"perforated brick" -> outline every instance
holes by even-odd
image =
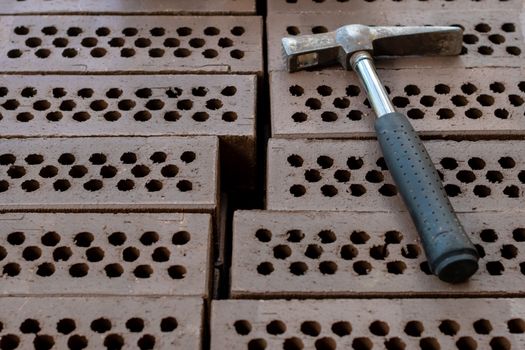
[[[141,297],[117,298],[113,297],[97,298],[39,298],[5,297],[0,299],[0,307],[2,311],[0,318],[0,348],[5,349],[120,349],[128,348],[139,349],[199,349],[201,345],[201,320],[203,309],[202,300],[198,298],[164,298]]]
[[[121,209],[125,210],[150,209],[181,209],[209,211],[216,207],[217,157],[217,138],[203,137],[145,137],[73,138],[14,139],[5,139],[0,144],[0,209],[5,210],[31,209],[42,210],[62,209],[69,210],[98,209]]]
[[[473,0],[469,1],[457,0],[433,0],[429,1],[415,0],[311,0],[268,0],[268,12],[289,12],[294,13],[317,12],[342,12],[357,11],[379,11],[387,9],[391,11],[402,11],[418,9],[423,10],[436,10],[445,9],[470,10],[473,6],[477,6],[477,9],[487,10],[492,9],[521,9],[522,3],[517,0]]]
[[[524,41],[519,16],[519,11],[502,11],[498,10],[488,11],[468,11],[468,15],[460,11],[419,11],[415,10],[410,12],[398,11],[363,11],[305,14],[273,14],[269,17],[268,26],[269,71],[285,70],[285,63],[282,56],[281,37],[317,33],[334,30],[340,26],[348,24],[385,25],[458,25],[464,28],[464,46],[462,55],[458,57],[401,57],[382,58],[375,63],[381,68],[422,68],[433,69],[432,73],[438,68],[507,67],[523,67],[523,61]]]
[[[459,299],[425,300],[421,299],[389,300],[294,300],[290,301],[278,300],[261,301],[255,300],[217,300],[212,303],[212,349],[321,349],[325,350],[344,349],[368,350],[373,349],[494,349],[521,349],[525,347],[525,338],[524,303],[519,299]]]
[[[0,262],[2,277],[2,294],[7,295],[149,295],[207,295],[208,258],[210,235],[210,216],[205,214],[32,214],[11,213],[0,215],[2,224],[0,236]]]
[[[4,2],[4,5],[0,11],[3,14],[28,14],[71,13],[82,14],[89,13],[108,14],[123,13],[121,14],[134,13],[140,14],[147,13],[177,14],[200,13],[225,14],[251,14],[255,13],[255,0],[220,0],[216,1],[198,0],[179,0],[175,1],[153,0],[144,1],[138,0],[108,0],[104,1],[90,0],[9,0]]]
[[[422,135],[509,134],[523,134],[525,130],[525,80],[520,69],[503,68],[499,69],[436,69],[430,74],[426,69],[386,70],[381,71],[381,79],[388,88],[394,104],[398,110],[408,116],[415,129]],[[285,72],[273,72],[271,76],[272,128],[274,137],[309,138],[375,136],[374,125],[376,116],[369,107],[365,91],[361,86],[355,73],[330,70],[317,72],[301,72],[292,74]],[[282,103],[283,98],[287,99],[289,103]]]
[[[179,17],[161,16],[127,16],[123,17],[107,16],[5,16],[0,19],[1,31],[0,36],[4,44],[0,52],[0,72],[120,72],[154,72],[173,73],[178,72],[257,73],[262,71],[261,21],[259,17],[238,16],[234,17],[221,17],[211,16],[203,17],[183,16]]]
[[[269,145],[268,165],[267,204],[268,209],[286,210],[397,211],[406,210],[389,173],[376,140],[295,140],[271,139]],[[522,151],[525,145],[522,141],[427,141],[425,145],[439,172],[452,204],[456,211],[485,211],[514,209],[520,207],[523,199],[525,187],[525,159]]]
[[[460,219],[481,257],[479,271],[466,283],[452,286],[441,281],[430,273],[424,252],[416,231],[408,214],[333,212],[300,212],[236,211],[234,225],[231,292],[234,297],[335,297],[376,296],[453,295],[462,296],[487,295],[511,295],[522,294],[525,275],[525,220],[517,213],[461,213]]]

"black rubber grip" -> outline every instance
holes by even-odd
[[[386,163],[402,197],[410,213],[421,239],[431,271],[444,281],[452,283],[463,282],[477,271],[479,258],[475,247],[466,234],[453,209],[445,192],[439,176],[422,142],[406,117],[400,113],[391,113],[376,119],[375,126],[377,135]]]

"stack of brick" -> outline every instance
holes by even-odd
[[[214,250],[218,234],[221,184],[219,169],[235,163],[250,164],[248,171],[254,171],[255,149],[255,106],[257,81],[262,72],[261,23],[252,0],[185,1],[12,0],[1,8],[0,86],[0,264],[0,349],[82,349],[86,348],[199,349],[206,345],[207,304],[211,296]],[[228,169],[224,172],[233,184],[242,176]],[[254,186],[246,180],[238,186]]]
[[[525,160],[523,156],[525,128],[525,50],[522,1],[483,0],[475,10],[471,1],[358,1],[269,0],[268,51],[271,98],[272,138],[268,145],[267,211],[237,211],[234,217],[231,295],[242,300],[214,301],[212,317],[212,349],[376,349],[520,349],[525,347],[525,316],[521,299],[525,280],[525,223],[522,206],[525,189]],[[479,271],[467,283],[452,285],[440,281],[430,273],[418,236],[384,162],[373,129],[374,115],[354,74],[335,68],[290,74],[285,71],[280,45],[280,37],[326,32],[348,23],[375,25],[456,25],[464,29],[462,54],[458,57],[411,57],[377,60],[378,70],[398,110],[406,114],[422,137],[445,185],[445,190],[481,257]],[[283,301],[278,298],[313,300]]]

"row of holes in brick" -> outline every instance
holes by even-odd
[[[478,348],[478,344],[474,338],[469,336],[457,336],[461,328],[460,323],[454,320],[441,320],[437,327],[443,335],[457,338],[456,345],[459,350],[474,350]],[[310,337],[319,337],[322,331],[322,325],[316,321],[303,321],[298,330],[304,335]],[[332,324],[330,329],[333,334],[341,338],[350,335],[353,331],[351,323],[347,321],[337,321]],[[390,328],[387,322],[378,320],[371,322],[368,328],[372,335],[385,338],[390,332]],[[266,324],[265,331],[272,336],[280,336],[288,332],[286,323],[280,320],[273,320]],[[420,338],[425,330],[422,322],[413,320],[406,323],[404,330],[407,336]],[[337,341],[332,337],[324,336],[315,340],[314,346],[316,350],[333,350],[337,348]],[[511,349],[511,343],[506,337],[498,336],[486,340],[492,350],[507,350]],[[473,331],[481,335],[488,335],[494,330],[489,319],[479,319],[472,324]],[[507,330],[512,334],[521,334],[525,332],[525,321],[520,318],[514,318],[507,321]],[[299,350],[305,348],[303,341],[299,337],[293,336],[283,340],[283,350]],[[254,330],[249,320],[237,320],[233,324],[236,333],[242,336],[248,335]],[[438,339],[431,337],[424,337],[419,340],[420,350],[437,350],[441,349]],[[369,350],[373,348],[373,342],[367,337],[355,337],[352,343],[353,350]],[[389,350],[405,350],[407,345],[401,338],[397,337],[384,339],[385,348]],[[268,345],[264,338],[255,338],[248,342],[248,350],[259,350],[266,349]]]
[[[42,334],[42,329],[38,320],[29,318],[21,323],[19,329],[24,334],[35,334],[33,345],[35,350],[49,350],[55,346],[55,340],[53,335]],[[71,318],[63,318],[56,323],[56,331],[62,335],[70,335],[76,330],[82,332],[82,330],[77,330],[77,326],[75,320]],[[114,324],[109,318],[101,317],[90,322],[91,331],[102,334],[111,330]],[[86,349],[89,344],[88,338],[80,334],[74,334],[68,337],[67,345],[70,350],[77,350]],[[107,349],[122,349],[126,343],[125,338],[120,334],[108,334],[104,339],[103,344]],[[20,344],[20,337],[12,333],[3,335],[0,339],[0,349],[5,350],[17,349]],[[133,333],[141,333],[144,331],[146,322],[141,317],[135,317],[127,320],[125,323],[126,328]],[[167,333],[175,331],[178,327],[178,321],[173,317],[165,317],[160,322],[160,332]],[[144,334],[137,342],[138,348],[142,350],[153,349],[156,342],[155,336],[150,334]],[[0,322],[0,333],[4,327],[1,321]]]

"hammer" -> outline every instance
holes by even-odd
[[[456,283],[465,281],[477,271],[479,257],[476,249],[465,232],[449,201],[438,174],[424,146],[408,120],[403,114],[396,112],[378,76],[371,56],[436,55],[458,55],[461,51],[463,30],[456,27],[430,27],[426,26],[400,27],[371,27],[357,24],[344,26],[332,32],[296,37],[282,38],[283,52],[288,71],[292,72],[311,67],[328,65],[338,62],[347,70],[353,69],[357,74],[367,94],[370,103],[376,115],[375,130],[387,165],[413,220],[422,242],[431,271],[445,282]]]

